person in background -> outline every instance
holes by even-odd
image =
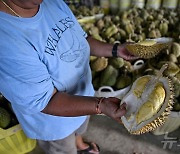
[[[75,17],[63,0],[0,0],[0,62],[0,91],[6,99],[11,102],[12,107],[23,130],[28,137],[33,139],[37,139],[43,150],[48,154],[61,154],[92,153],[99,154],[99,147],[94,143],[88,143],[83,141],[81,134],[85,132],[89,119],[89,115],[101,114],[102,113],[119,122],[121,117],[126,113],[126,107],[125,102],[120,106],[120,100],[114,97],[104,98],[100,98],[94,97],[94,91],[89,63],[89,55],[109,57],[116,56],[121,57],[127,60],[132,60],[138,58],[129,54],[124,45],[110,44],[98,41],[87,35],[80,26]]]

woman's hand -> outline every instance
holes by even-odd
[[[102,102],[100,106],[102,113],[110,117],[120,123],[121,123],[121,119],[120,119],[124,114],[125,116],[126,110],[126,105],[124,102],[121,106],[120,103],[120,99],[119,99],[115,97],[108,97],[110,98],[105,98]]]
[[[126,48],[126,44],[128,43],[126,43],[119,45],[119,46],[117,50],[117,56],[129,61],[138,59],[139,57],[132,55]]]

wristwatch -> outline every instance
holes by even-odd
[[[121,43],[119,41],[115,41],[112,49],[112,55],[113,57],[117,57],[117,51],[118,45]]]

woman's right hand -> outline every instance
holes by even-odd
[[[121,105],[120,106],[121,100],[115,97],[108,97],[110,98],[105,98],[102,102],[100,106],[102,113],[110,117],[120,123],[121,123],[121,118],[124,114],[125,116],[126,110],[126,104],[124,103]]]

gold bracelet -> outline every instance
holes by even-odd
[[[99,101],[97,101],[95,109],[96,110],[96,114],[101,114],[102,112],[100,108],[100,105],[105,98],[106,97],[101,97],[96,99]]]

